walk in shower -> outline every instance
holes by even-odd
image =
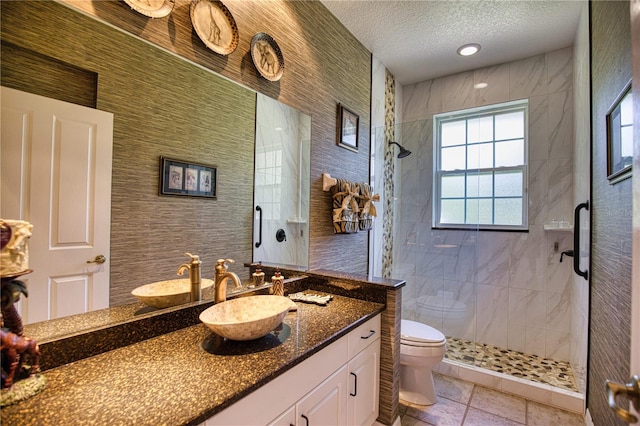
[[[393,212],[392,231],[374,235],[374,255],[385,257],[375,249],[391,248],[391,265],[382,265],[380,274],[407,281],[402,296],[402,317],[431,325],[444,333],[449,341],[445,362],[462,363],[584,395],[584,367],[575,360],[583,360],[587,342],[575,336],[575,312],[587,309],[576,305],[572,259],[561,261],[561,252],[573,248],[573,234],[570,228],[573,222],[574,176],[573,51],[571,47],[518,61],[402,87],[402,124],[394,125],[393,139],[413,154],[402,159],[394,158],[389,170],[382,170],[382,162],[374,157],[374,180],[380,182],[376,188],[384,187],[382,176],[392,176]],[[434,114],[523,99],[528,99],[528,145],[525,170],[528,224],[525,230],[480,230],[477,225],[456,230],[434,224]],[[373,129],[372,139],[378,147],[389,136],[384,127]],[[492,91],[479,91],[473,88],[474,82],[488,80]],[[566,220],[569,225],[564,228],[552,226]],[[373,155],[382,155],[378,148]]]

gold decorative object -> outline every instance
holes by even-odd
[[[284,59],[281,51],[275,40],[268,34],[260,32],[253,37],[251,43],[251,54],[253,62],[261,76],[270,81],[278,81],[282,77],[284,70]]]
[[[190,7],[190,14],[193,27],[200,38],[209,49],[221,55],[228,55],[237,49],[239,38],[238,29],[235,21],[231,13],[221,1],[215,0],[193,0]]]
[[[162,18],[168,16],[172,11],[174,7],[174,0],[125,0],[126,3],[134,10],[146,16],[153,18]]]

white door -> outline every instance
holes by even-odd
[[[21,299],[20,308],[24,324],[26,324],[109,307],[109,291],[110,216],[113,114],[77,105],[2,87],[1,92],[1,181],[0,218],[27,220],[33,224],[33,234],[29,243],[29,264],[33,272],[20,278],[27,284],[29,296]],[[104,262],[90,262],[99,256],[104,256]]]

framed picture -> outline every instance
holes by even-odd
[[[347,149],[357,152],[358,148],[359,122],[359,116],[340,104],[338,106],[338,145]]]
[[[633,160],[633,110],[631,88],[631,82],[629,82],[608,111],[606,118],[607,136],[607,177],[610,184],[614,184],[630,177]]]
[[[216,198],[217,172],[217,168],[195,163],[188,162],[166,158],[161,156],[160,159],[160,182],[159,195],[182,195],[195,197]]]

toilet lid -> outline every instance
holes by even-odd
[[[420,343],[440,343],[445,341],[446,339],[443,333],[436,329],[425,324],[408,320],[401,320],[401,340]]]

